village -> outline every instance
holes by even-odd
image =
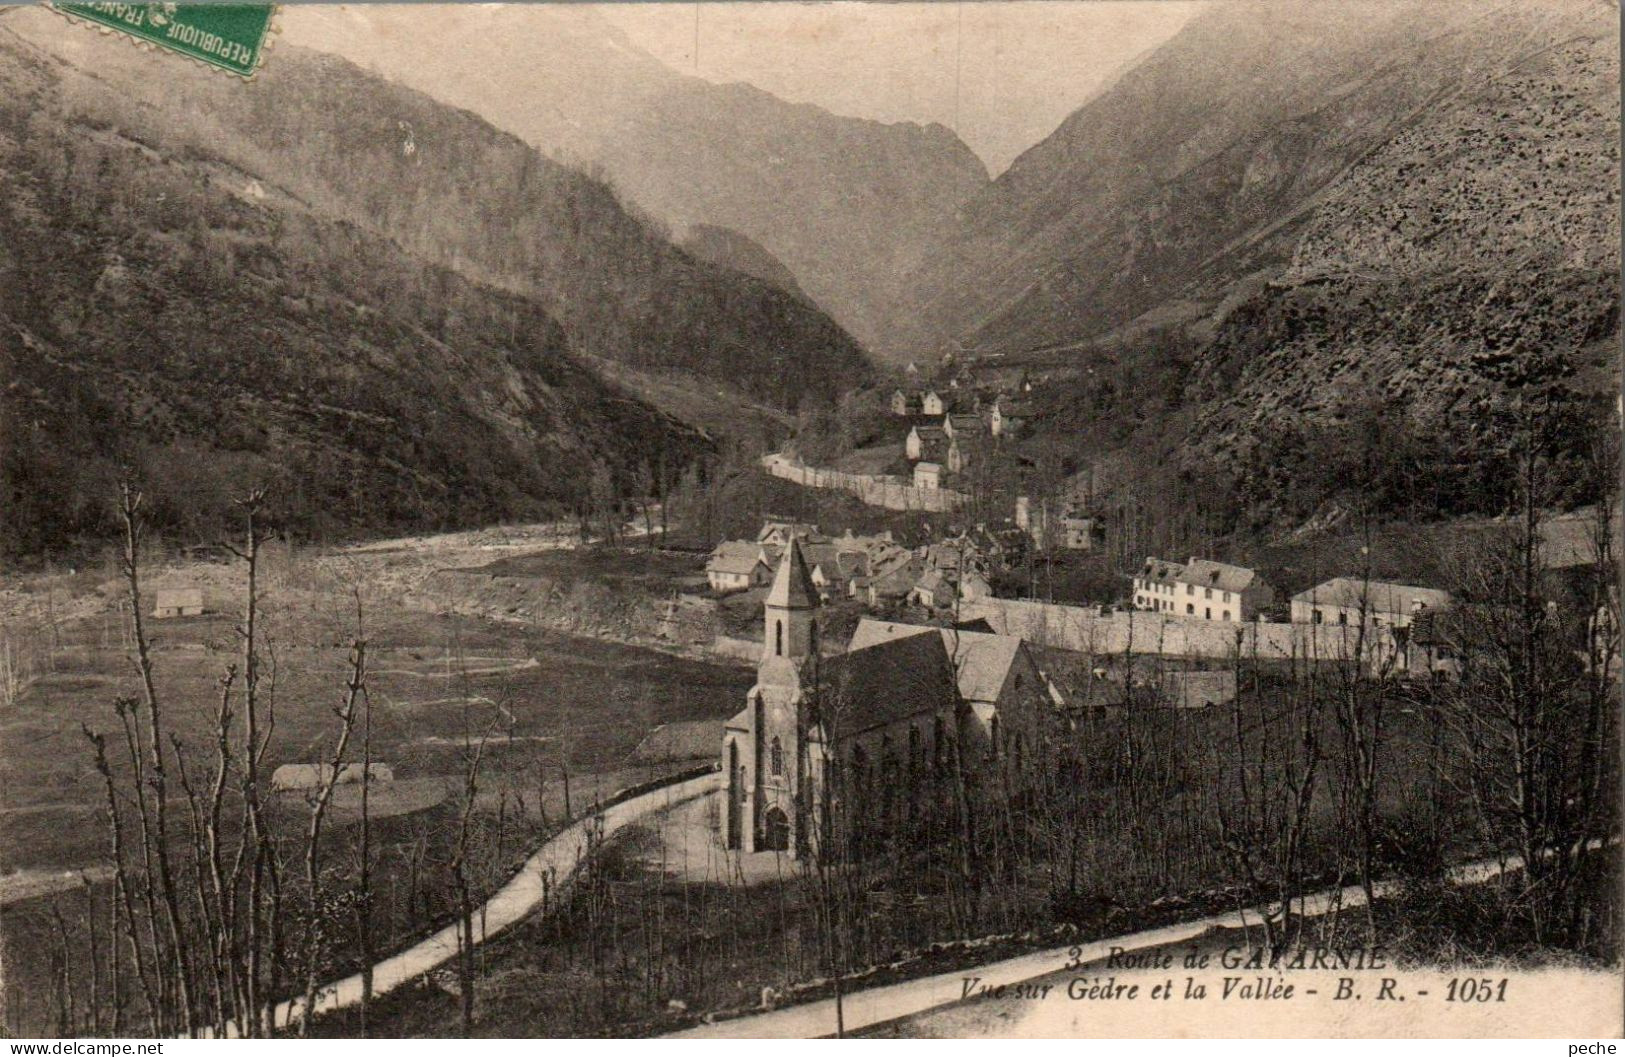
[[[1481,599],[1462,600],[1450,587],[1378,578],[1358,558],[1304,582],[1301,563],[1259,569],[1219,552],[1119,560],[1099,494],[1075,485],[1024,495],[1019,473],[954,491],[991,462],[1015,463],[1029,406],[997,389],[966,385],[881,391],[894,456],[915,466],[910,482],[873,493],[843,478],[785,482],[773,452],[753,473],[792,514],[764,513],[753,533],[706,544],[695,501],[623,504],[612,519],[361,545],[301,559],[271,548],[268,603],[283,628],[319,658],[346,639],[332,587],[364,582],[380,627],[367,680],[388,702],[365,757],[300,753],[291,744],[268,755],[267,809],[289,820],[319,803],[349,841],[359,818],[417,835],[415,849],[385,872],[401,893],[379,920],[384,935],[405,939],[427,905],[441,921],[456,899],[523,886],[507,851],[541,840],[539,856],[572,856],[559,825],[698,783],[699,796],[634,815],[626,836],[595,838],[669,862],[683,885],[742,885],[752,899],[785,899],[832,868],[871,877],[871,923],[846,937],[877,959],[950,905],[987,927],[1045,920],[1044,901],[1110,889],[1121,906],[1175,890],[1186,900],[1235,874],[1238,865],[1189,845],[1226,819],[1231,750],[1203,759],[1218,733],[1245,716],[1262,751],[1282,715],[1335,732],[1352,707],[1389,709],[1388,726],[1433,739],[1417,727],[1480,665],[1494,663]],[[195,683],[212,641],[232,611],[230,564],[166,562],[143,606],[161,670],[179,663]],[[1542,518],[1535,546],[1553,597],[1585,605],[1584,581],[1610,559],[1593,510]],[[47,651],[50,665],[106,666],[109,618],[51,602],[41,614],[78,646]],[[1182,821],[1135,839],[1125,864],[1102,861],[1126,817],[1153,795],[1176,797]],[[1582,615],[1581,663],[1618,678],[1610,599]],[[1081,833],[1052,822],[1111,799],[1088,870],[1079,865]],[[430,857],[466,846],[482,865],[449,889],[428,872]],[[38,899],[62,886],[43,868],[8,879],[8,902]],[[417,1003],[476,986],[462,968],[440,972],[429,990],[400,983]],[[85,853],[31,830],[24,853],[43,866]],[[516,926],[519,937],[590,928],[568,911]],[[17,694],[49,694],[77,669],[26,673]],[[125,650],[136,646],[115,582],[97,589],[116,606]],[[527,958],[511,939],[480,944],[500,965]],[[619,1008],[599,1014],[673,1027],[684,1019]],[[1347,810],[1317,801],[1298,840]],[[755,979],[793,982],[794,966],[762,964]],[[1177,846],[1189,855],[1179,870],[1150,867]],[[739,1003],[739,991],[704,989],[708,1005]],[[348,968],[360,952],[335,950],[326,963]],[[1028,399],[1039,384],[1021,373],[1011,384]],[[307,677],[284,691],[305,698],[317,689]],[[993,900],[986,885],[1007,876],[1008,896]],[[1053,871],[1068,857],[1070,878],[1057,890]],[[335,654],[318,666],[334,678],[343,667]],[[737,958],[742,935],[712,953]],[[548,904],[551,881],[525,898]],[[920,892],[948,900],[926,913]],[[790,931],[836,927],[812,918]],[[463,811],[473,828],[444,827]]]
[[[1060,3],[813,4],[135,5],[0,6],[0,353],[0,962],[0,1035],[41,1039],[692,1038],[1512,1034],[1508,1024],[1587,1038],[1616,1030],[1621,959],[1621,479],[1617,4]],[[214,16],[260,42],[242,70],[179,49]],[[1401,1015],[1431,990],[1436,1021]]]

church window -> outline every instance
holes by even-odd
[[[780,738],[776,736],[771,739],[770,754],[770,773],[775,777],[782,777],[784,770],[784,761],[782,744]]]
[[[783,621],[775,621],[775,654],[778,656],[784,656],[783,637]]]

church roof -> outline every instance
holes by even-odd
[[[792,537],[778,568],[765,602],[765,606],[785,608],[811,608],[817,604],[818,594],[814,585],[798,539]]]
[[[1022,648],[1023,641],[1020,637],[890,622],[865,618],[860,620],[848,648],[849,653],[866,651],[885,643],[936,632],[953,658],[959,695],[968,702],[995,703]]]
[[[920,714],[932,714],[958,705],[954,671],[940,635],[913,635],[883,642],[823,660],[821,702],[833,724],[835,737],[845,737]]]

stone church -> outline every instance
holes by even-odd
[[[748,691],[745,708],[726,723],[721,753],[725,779],[724,844],[733,851],[818,854],[841,813],[841,795],[873,808],[878,817],[904,819],[929,782],[964,773],[981,796],[1022,787],[1036,771],[1046,725],[1064,703],[1020,638],[863,620],[845,653],[824,657],[819,648],[819,596],[798,540],[792,540],[781,558],[764,605],[764,646],[755,685]]]

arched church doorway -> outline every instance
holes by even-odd
[[[760,851],[789,851],[789,820],[785,812],[777,806],[768,809],[763,818],[763,841]]]

